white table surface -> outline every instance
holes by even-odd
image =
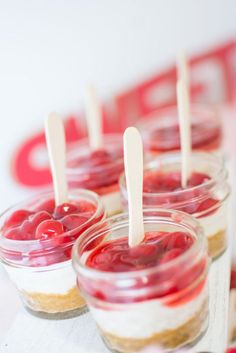
[[[34,317],[29,314],[22,308],[17,315],[15,321],[0,345],[0,352],[3,353],[57,353],[61,352],[70,353],[107,353],[108,351],[104,346],[96,330],[96,327],[89,312],[77,318],[59,321],[55,321],[45,320]],[[222,353],[226,347],[228,304],[229,272],[229,251],[227,251],[219,259],[212,264],[210,272],[210,315],[209,326],[207,332],[193,349],[194,352],[207,351],[215,353]]]

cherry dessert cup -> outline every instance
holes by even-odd
[[[113,215],[121,212],[121,202],[118,183],[120,175],[124,171],[123,158],[123,151],[122,136],[118,134],[108,134],[103,136],[104,144],[104,148],[94,151],[90,149],[87,139],[75,144],[70,150],[68,154],[67,171],[67,177],[70,187],[74,188],[81,187],[91,190],[99,194],[103,202],[108,215]]]
[[[177,108],[175,105],[170,107],[164,108],[147,116],[145,120],[143,119],[137,124],[142,135],[146,152],[153,154],[160,154],[180,150],[180,140],[179,125]],[[193,104],[191,107],[192,135],[192,149],[209,152],[219,152],[222,141],[222,129],[220,120],[216,110],[211,109],[208,107]]]
[[[5,211],[0,217],[0,258],[10,278],[18,290],[25,306],[33,314],[40,317],[52,319],[61,319],[76,316],[85,311],[86,306],[84,301],[76,287],[76,278],[71,263],[71,248],[83,231],[104,218],[104,210],[101,202],[96,194],[87,190],[70,190],[68,203],[55,207],[53,192],[44,192]]]
[[[86,300],[104,341],[111,351],[126,353],[137,351],[151,344],[155,344],[166,349],[171,349],[188,344],[194,341],[205,331],[208,321],[208,291],[207,278],[209,259],[207,252],[206,241],[199,223],[190,215],[177,211],[158,209],[146,209],[144,213],[145,240],[139,245],[132,248],[128,247],[128,214],[122,214],[111,217],[87,230],[75,243],[72,257],[79,287]]]
[[[199,152],[194,152],[191,157],[192,169],[187,188],[182,189],[181,184],[181,153],[175,153],[162,155],[148,162],[144,168],[143,204],[144,208],[155,207],[160,207],[178,210],[188,213],[198,219],[208,240],[209,253],[211,257],[215,258],[222,254],[226,248],[227,244],[227,201],[229,194],[229,186],[227,182],[227,173],[224,166],[223,160],[215,155]],[[123,208],[127,209],[127,194],[124,174],[120,179],[120,187],[122,196]]]

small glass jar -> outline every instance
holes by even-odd
[[[180,150],[180,142],[179,125],[177,107],[175,106],[171,106],[152,113],[144,119],[140,120],[137,125],[142,135],[146,152],[157,155],[163,153],[176,151]],[[197,150],[209,152],[214,152],[218,153],[220,151],[222,140],[222,131],[221,122],[219,117],[217,111],[201,105],[197,105],[193,104],[190,111],[191,115],[192,129],[192,149],[196,151]]]
[[[143,208],[156,207],[160,207],[178,210],[188,213],[197,218],[203,228],[208,241],[208,245],[209,253],[212,258],[216,258],[223,253],[227,246],[227,202],[230,192],[229,186],[227,182],[227,173],[222,159],[214,155],[202,152],[194,152],[191,157],[192,173],[204,173],[210,178],[199,185],[183,189],[181,188],[173,191],[157,192],[143,192]],[[167,178],[169,173],[181,173],[181,153],[176,152],[171,154],[164,154],[148,162],[144,168],[144,189],[147,182],[148,183],[152,178],[155,182],[156,174],[158,178],[158,173],[165,173]],[[120,177],[120,188],[122,196],[123,209],[127,209],[127,193],[124,175]]]
[[[178,211],[155,209],[146,209],[144,213],[144,222],[145,234],[152,232],[159,232],[163,238],[175,232],[186,232],[192,236],[194,240],[193,244],[186,252],[167,262],[144,269],[127,272],[107,272],[87,266],[88,257],[101,246],[106,246],[108,242],[118,240],[127,236],[128,232],[128,214],[122,214],[109,218],[90,228],[78,239],[73,248],[73,265],[76,272],[79,287],[85,298],[97,325],[104,342],[111,351],[126,353],[135,352],[149,345],[154,344],[166,349],[172,349],[193,342],[205,331],[208,321],[208,292],[207,277],[209,261],[206,245],[206,241],[198,222],[191,216]]]
[[[22,240],[17,240],[5,237],[4,228],[9,217],[14,214],[15,211],[26,210],[30,212],[40,218],[43,211],[49,211],[49,206],[43,208],[49,200],[53,202],[54,197],[52,192],[46,192],[42,193],[6,210],[0,217],[0,259],[11,280],[18,290],[24,305],[28,311],[37,316],[50,319],[61,319],[76,316],[85,311],[86,307],[85,302],[76,287],[76,278],[71,263],[71,249],[76,240],[85,229],[102,220],[105,216],[103,206],[99,198],[95,193],[85,190],[79,190],[75,191],[71,190],[69,197],[69,202],[85,204],[85,202],[93,207],[93,213],[87,214],[87,218],[82,219],[81,225],[76,227],[72,225],[70,229],[50,239]],[[25,221],[19,227],[25,228],[11,228],[10,231],[15,233],[13,237],[17,239],[17,232],[20,230],[27,238],[27,226],[33,226],[33,222],[36,222],[36,217]]]
[[[124,171],[123,156],[123,149],[122,136],[118,134],[105,134],[103,138],[104,147],[99,150],[92,151],[90,147],[87,138],[73,145],[68,152],[67,169],[67,177],[70,187],[75,188],[85,188],[96,192],[101,198],[108,215],[113,215],[121,211],[121,202],[118,183],[120,174]]]

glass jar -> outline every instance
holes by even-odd
[[[87,138],[73,145],[68,152],[67,171],[67,177],[70,187],[75,188],[85,188],[96,192],[101,198],[108,215],[112,215],[121,212],[121,202],[118,182],[120,174],[124,171],[123,156],[123,144],[122,135],[116,134],[107,134],[103,136],[104,147],[99,150],[91,151]]]
[[[68,213],[65,217],[61,218],[60,222],[56,221],[57,226],[63,225],[62,233],[54,237],[37,238],[39,223],[41,227],[45,218],[51,219],[48,214],[56,215],[55,210],[54,197],[52,192],[44,192],[10,208],[0,215],[0,259],[11,280],[18,290],[24,305],[32,314],[45,318],[60,319],[78,315],[84,311],[86,307],[85,302],[76,288],[76,278],[71,263],[71,249],[76,240],[84,230],[103,219],[105,215],[102,204],[98,197],[95,193],[85,190],[76,190],[69,193],[69,203],[81,207],[80,211],[68,212],[68,204],[64,204]],[[25,212],[29,213],[29,218],[22,220]],[[34,235],[35,240],[26,240],[32,237],[31,231]],[[52,216],[53,222],[60,216]],[[9,227],[11,222],[14,227]],[[68,223],[68,228],[63,227]]]
[[[86,300],[90,310],[96,322],[103,340],[111,351],[126,353],[137,351],[149,345],[155,344],[166,349],[173,349],[187,344],[196,340],[206,330],[208,319],[208,292],[207,277],[209,261],[206,245],[206,241],[198,222],[191,216],[178,211],[155,209],[146,209],[144,213],[144,220],[145,236],[155,233],[161,236],[162,241],[168,241],[168,237],[177,235],[184,232],[190,235],[194,241],[191,247],[182,254],[165,263],[133,271],[111,272],[93,268],[87,264],[89,257],[102,246],[104,250],[110,242],[125,239],[128,233],[128,214],[121,214],[107,219],[99,224],[95,225],[88,230],[78,239],[73,248],[73,265],[77,275],[78,285]],[[108,258],[103,261],[104,266],[111,263]],[[139,247],[134,247],[132,251],[138,251]],[[127,257],[122,257],[125,263]],[[136,254],[139,259],[141,254]],[[146,237],[142,244],[146,243]]]
[[[178,210],[188,213],[197,218],[203,228],[208,241],[208,247],[210,256],[215,258],[224,252],[227,246],[227,202],[230,192],[229,186],[227,182],[227,173],[222,159],[214,155],[201,152],[194,152],[191,157],[192,173],[202,173],[208,176],[210,179],[203,179],[200,185],[190,186],[182,190],[180,183],[181,165],[181,153],[176,152],[171,154],[164,154],[148,162],[144,168],[144,181],[143,208],[156,207],[160,207]],[[122,198],[123,208],[127,209],[127,194],[124,174],[120,179],[120,187]],[[179,181],[179,184],[172,190],[168,191],[169,185],[171,189],[173,184],[168,185],[168,175],[173,175],[174,181]],[[165,188],[167,188],[164,192],[158,192],[158,182],[161,177],[165,182]],[[149,183],[149,191],[145,191]]]
[[[179,125],[177,108],[175,105],[170,107],[164,108],[148,115],[145,120],[143,119],[138,122],[137,125],[142,135],[146,152],[153,154],[160,154],[180,150],[180,142]],[[217,111],[205,106],[192,104],[190,112],[191,113],[192,131],[192,149],[209,152],[219,152],[221,147],[222,139],[222,131],[221,122],[219,117]]]

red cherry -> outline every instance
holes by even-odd
[[[79,215],[73,214],[71,215],[69,215],[62,218],[61,221],[66,228],[68,230],[72,230],[77,228],[81,226],[86,222],[87,222],[89,218]]]
[[[19,228],[20,229],[21,239],[19,240],[34,240],[35,232],[35,227],[33,223],[29,220],[25,220],[21,225]]]
[[[219,203],[219,200],[211,199],[210,198],[206,200],[202,202],[201,202],[197,210],[197,212],[200,212],[205,211],[209,209],[209,212],[204,214],[204,216],[208,215],[214,212],[216,208],[217,207],[213,207]],[[212,210],[210,209],[213,208]]]
[[[91,153],[91,159],[97,159],[110,157],[109,151],[108,153],[107,151],[103,149],[98,149],[100,150],[96,150]]]
[[[46,220],[52,219],[52,217],[48,212],[44,211],[39,211],[41,212],[36,213],[30,217],[30,221],[31,221],[35,228],[36,229],[38,225],[42,222]]]
[[[15,227],[19,225],[25,220],[32,214],[32,212],[25,210],[18,210],[11,214],[11,215],[5,222],[3,228],[4,229],[11,227]]]
[[[155,245],[147,244],[143,244],[145,245],[141,245],[131,248],[129,252],[130,252],[130,256],[133,258],[139,258],[143,257],[143,258],[147,257],[148,259],[148,261],[150,261],[150,257],[154,255],[156,257],[157,250],[157,246]]]
[[[53,238],[63,233],[64,232],[64,228],[62,223],[58,221],[54,220],[45,220],[39,224],[36,230],[35,237],[35,239],[48,239]]]
[[[96,208],[95,205],[89,202],[83,201],[79,202],[79,203],[77,207],[77,212],[80,213],[87,213],[87,212],[92,214],[95,213]]]
[[[21,236],[20,229],[17,227],[13,227],[9,229],[5,229],[7,230],[3,232],[3,236],[8,239],[17,240],[21,240]]]
[[[175,248],[177,249],[173,249],[164,254],[164,255],[161,260],[160,263],[163,264],[170,261],[171,260],[177,257],[183,253],[183,250],[179,248]]]
[[[50,200],[43,201],[36,209],[36,211],[45,211],[51,214],[54,212],[55,207],[55,203],[54,199],[48,199]]]
[[[113,161],[112,156],[110,153],[104,150],[97,150],[93,152],[92,151],[90,158],[90,163],[91,163],[93,167],[100,166],[102,165],[111,163]]]
[[[171,250],[175,248],[178,248],[183,250],[187,250],[193,243],[193,239],[189,234],[182,232],[175,232],[173,233],[169,233],[163,240],[162,245],[163,245],[165,250]]]
[[[59,219],[63,217],[72,213],[77,213],[78,211],[78,207],[76,205],[69,203],[64,203],[56,207],[54,214],[54,217],[57,219]]]
[[[204,183],[209,180],[210,180],[210,177],[207,175],[203,173],[194,172],[191,176],[188,182],[188,186],[192,187],[200,185]]]

